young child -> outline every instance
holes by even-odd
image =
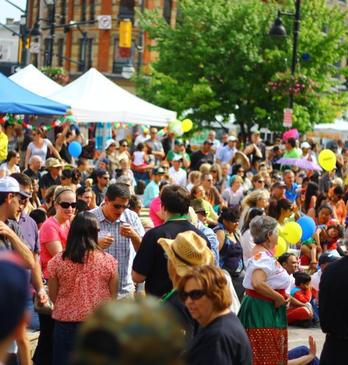
[[[145,171],[148,166],[148,160],[147,156],[145,152],[145,146],[143,143],[139,143],[136,148],[136,151],[134,151],[133,156],[132,169],[134,169],[136,171]]]
[[[338,257],[340,257],[340,255],[338,251],[337,252],[338,247],[337,242],[339,239],[343,238],[344,233],[344,229],[343,226],[332,220],[327,223],[326,229],[323,229],[320,235],[320,241],[322,246],[323,252],[329,252]]]
[[[302,306],[292,307],[287,310],[288,324],[297,325],[303,327],[308,327],[311,325],[313,317],[313,310],[310,302],[312,298],[311,285],[311,276],[305,272],[298,271],[293,274],[295,281],[295,287],[291,290],[290,295],[298,301],[303,304]]]

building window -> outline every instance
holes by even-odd
[[[87,70],[93,66],[93,38],[86,38],[85,42],[86,44],[85,45],[86,49],[85,50],[86,54],[85,59],[83,59],[83,55],[84,39],[80,37],[79,42],[79,60],[78,71],[84,71],[84,61],[86,61],[87,66]]]
[[[133,20],[134,18],[134,14],[135,0],[120,0],[119,13],[118,18],[121,19],[129,19]]]
[[[65,24],[66,22],[66,9],[67,3],[66,5],[66,0],[61,0],[61,7],[60,11],[61,9],[60,16],[60,24]]]
[[[95,0],[90,0],[89,15],[89,20],[94,20],[95,18]]]
[[[132,44],[132,48],[131,48],[129,57],[124,57],[120,51],[119,44],[119,38],[115,36],[114,41],[114,47],[113,58],[112,73],[116,74],[121,75],[123,67],[126,66],[132,65],[135,52],[134,46]]]
[[[169,24],[171,23],[172,9],[172,0],[164,0],[163,12],[163,16],[167,23]]]
[[[64,61],[64,38],[59,38],[57,42],[57,66],[62,67],[63,67]]]
[[[86,0],[81,0],[81,15],[80,19],[83,23],[84,22],[86,21],[87,11],[87,7]]]

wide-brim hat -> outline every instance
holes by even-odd
[[[174,240],[172,239],[161,238],[157,241],[168,255],[168,259],[172,261],[176,271],[179,276],[184,276],[194,267],[205,265],[210,265],[214,263],[214,257],[205,240],[194,231],[187,231],[178,234]]]
[[[247,155],[240,151],[236,151],[235,155],[234,156],[234,162],[237,164],[243,165],[242,166],[245,171],[249,170],[251,166],[250,167],[250,162],[248,157],[247,156]]]
[[[61,161],[56,158],[55,158],[52,157],[47,159],[45,164],[46,168],[46,169],[53,168],[63,167],[62,163],[61,162]]]

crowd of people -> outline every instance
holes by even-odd
[[[327,334],[320,364],[344,364],[347,358],[348,324],[346,320],[347,284],[344,232],[348,216],[348,150],[340,140],[330,145],[337,157],[336,167],[330,172],[307,170],[279,164],[280,157],[302,158],[315,163],[322,146],[310,140],[276,139],[272,144],[263,142],[258,131],[253,132],[245,144],[242,137],[227,133],[216,139],[216,131],[210,131],[206,140],[195,148],[171,132],[160,139],[157,128],[144,129],[136,138],[131,134],[128,139],[108,139],[101,153],[95,152],[91,160],[83,154],[77,159],[69,155],[68,142],[79,139],[78,132],[67,127],[57,132],[54,144],[46,137],[43,129],[37,128],[29,134],[25,151],[13,137],[13,126],[7,124],[0,132],[6,148],[0,145],[3,161],[0,167],[0,364],[66,365],[136,364],[241,365],[319,364],[315,340],[310,336],[306,345],[288,350],[288,325],[322,329]],[[316,225],[315,232],[309,239],[279,249],[279,237],[285,238],[284,227],[289,222],[294,222],[304,216],[312,217]],[[40,331],[38,342],[32,359],[26,330]]]

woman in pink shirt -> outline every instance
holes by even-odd
[[[54,190],[53,200],[56,214],[48,218],[42,225],[39,232],[40,252],[40,257],[43,275],[46,280],[48,279],[48,272],[47,268],[49,260],[58,253],[65,249],[68,234],[70,227],[70,223],[75,214],[76,202],[76,197],[74,192],[68,187],[59,186]],[[52,339],[54,323],[50,315],[39,313],[40,327],[40,334],[37,347],[34,356],[34,361],[36,365],[52,365]]]
[[[110,254],[106,253],[98,247],[98,221],[94,214],[87,212],[79,212],[72,222],[70,231],[68,235],[66,248],[63,253],[59,253],[48,263],[49,285],[49,295],[54,304],[52,316],[55,321],[53,340],[53,365],[61,365],[68,364],[70,354],[73,348],[75,334],[80,323],[98,306],[105,301],[117,295],[117,262]]]

